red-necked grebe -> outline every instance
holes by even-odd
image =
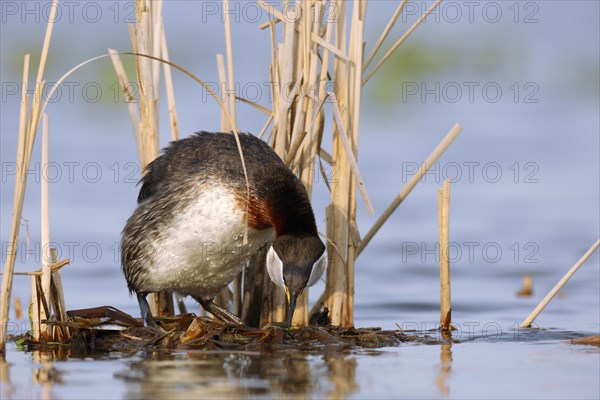
[[[304,288],[317,282],[326,268],[327,258],[324,245],[318,236],[314,215],[305,187],[266,143],[250,134],[239,134],[247,172],[250,191],[250,201],[238,149],[233,134],[199,132],[187,138],[173,142],[149,165],[142,179],[137,208],[127,222],[122,234],[121,249],[122,267],[130,292],[136,292],[142,316],[146,325],[156,327],[146,299],[148,293],[168,290],[193,297],[208,311],[226,322],[240,324],[241,320],[230,312],[214,304],[213,298],[237,276],[249,258],[265,244],[271,243],[267,256],[267,269],[272,282],[286,290],[289,304],[287,324],[291,323],[297,298]],[[244,245],[243,240],[246,229],[248,242]]]

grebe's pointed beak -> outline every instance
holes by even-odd
[[[288,319],[287,323],[289,329],[290,327],[291,329],[294,312],[296,307],[297,299],[300,293],[292,292],[287,292],[289,293],[288,298],[289,305],[288,312]]]

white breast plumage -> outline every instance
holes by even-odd
[[[173,290],[183,295],[188,295],[210,299],[235,278],[251,254],[261,246],[273,239],[273,229],[257,230],[248,228],[248,243],[243,246],[243,236],[246,228],[244,211],[240,209],[232,189],[216,185],[208,185],[206,190],[202,191],[199,196],[171,221],[153,244],[155,257],[149,267],[150,286],[147,290],[152,292],[168,289]]]

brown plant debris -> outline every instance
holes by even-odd
[[[198,317],[191,314],[183,314],[173,318],[156,318],[162,330],[142,326],[140,321],[121,311],[109,306],[88,309],[68,311],[69,321],[45,321],[49,324],[69,327],[73,333],[71,340],[60,345],[98,350],[115,351],[132,351],[150,349],[176,349],[180,348],[210,350],[248,350],[263,351],[294,350],[316,352],[333,349],[340,351],[361,348],[376,348],[399,345],[404,342],[414,342],[426,344],[437,344],[441,342],[432,337],[405,334],[399,330],[383,330],[379,328],[366,328],[340,327],[329,325],[327,311],[323,310],[318,318],[314,319],[310,327],[288,329],[272,324],[259,328],[229,325],[204,317]],[[32,348],[57,345],[43,340],[35,341],[29,333],[20,338],[20,343]]]
[[[523,277],[523,281],[521,289],[516,293],[517,296],[522,297],[529,297],[533,295],[533,281],[531,276],[530,275],[526,275]]]
[[[575,339],[572,339],[571,342],[572,344],[583,345],[589,345],[593,346],[600,347],[600,335],[595,335],[597,336],[588,336]]]

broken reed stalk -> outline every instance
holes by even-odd
[[[440,269],[440,326],[442,330],[447,331],[451,330],[451,297],[450,274],[449,243],[449,223],[450,201],[450,181],[445,178],[443,188],[438,189],[438,215],[439,237]]]
[[[37,284],[38,276],[32,274],[30,278],[31,288],[31,292],[30,305],[28,310],[29,318],[31,326],[31,332],[34,340],[39,340],[41,335],[40,312],[40,301],[38,295]]]
[[[527,318],[521,323],[520,328],[529,328],[533,322],[537,317],[565,284],[585,262],[598,248],[600,245],[600,238],[590,248],[577,262],[561,279],[543,299]]]
[[[19,171],[15,181],[15,187],[9,246],[7,246],[7,255],[0,293],[0,353],[4,352],[6,340],[7,327],[12,289],[14,266],[16,258],[16,245],[18,240],[27,176],[32,151],[39,122],[40,107],[42,100],[42,92],[44,87],[43,76],[58,5],[58,0],[53,0],[51,6],[40,59],[33,98],[30,103],[28,94],[29,54],[25,55],[24,59],[18,139],[17,157],[16,161]]]
[[[67,312],[64,296],[64,291],[59,268],[54,269],[53,266],[59,264],[58,260],[57,249],[53,247],[50,250],[50,256],[52,264],[51,266],[52,272],[52,282],[53,304],[55,314],[55,318],[59,321],[67,321]],[[62,333],[62,341],[70,339],[70,328],[58,326],[58,331]],[[70,260],[63,260],[66,261],[64,265],[68,264]]]
[[[49,182],[42,172],[41,187],[41,241],[42,263],[42,273],[41,280],[42,294],[46,303],[50,306],[51,294],[51,289],[52,271],[50,267],[51,261],[50,249],[49,196]],[[42,122],[42,151],[41,155],[42,163],[42,171],[46,171],[49,164],[49,135],[48,116],[44,112]],[[49,340],[52,336],[52,327],[44,324],[41,328],[41,334]],[[50,319],[51,315],[46,313],[44,309],[40,309],[40,320],[45,320]],[[50,314],[52,309],[49,307]]]
[[[53,274],[60,270],[63,267],[69,264],[70,264],[70,259],[66,259],[58,262],[53,262],[50,266],[51,269]],[[13,275],[16,276],[40,276],[43,274],[42,273],[41,269],[36,271],[22,272],[14,272]],[[2,273],[0,273],[0,275],[5,275]]]

